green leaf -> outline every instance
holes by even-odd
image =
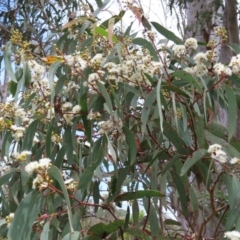
[[[144,133],[146,129],[146,125],[149,117],[150,112],[152,108],[152,105],[156,98],[156,89],[155,87],[148,96],[144,103],[144,105],[142,109],[142,113],[141,117],[142,127],[141,125],[142,131]]]
[[[206,155],[207,151],[206,149],[199,149],[193,153],[192,157],[188,157],[181,170],[181,176],[185,175],[190,168],[201,159]]]
[[[185,217],[187,217],[188,213],[188,196],[187,196],[183,182],[182,183],[181,179],[177,173],[173,171],[171,171],[172,178],[174,182],[180,198],[182,208],[182,212]]]
[[[50,225],[50,221],[47,221],[44,225],[43,229],[40,236],[40,240],[48,240],[49,238]]]
[[[240,54],[240,46],[239,45],[235,43],[230,43],[232,44],[227,44],[227,46],[229,46],[231,50],[237,54]]]
[[[140,191],[133,192],[129,192],[118,195],[114,200],[114,202],[121,201],[126,201],[133,200],[145,197],[164,197],[165,195],[158,191],[152,190],[138,190]]]
[[[159,120],[160,128],[161,132],[163,132],[163,115],[162,110],[161,95],[161,81],[162,83],[161,79],[159,79],[157,85],[157,103],[159,116]]]
[[[31,79],[31,74],[28,64],[25,62],[23,65],[23,71],[24,85],[26,87],[28,87],[30,83]]]
[[[11,168],[11,170],[6,173],[2,176],[1,175],[0,182],[0,186],[1,186],[9,181],[9,179],[13,176],[11,175],[19,170],[20,169],[15,168]]]
[[[234,226],[240,214],[240,202],[238,201],[234,207],[234,208],[231,209],[228,214],[227,220],[225,226],[225,231],[231,230]]]
[[[80,232],[78,231],[74,231],[74,232],[66,234],[62,239],[63,240],[79,240]]]
[[[226,98],[228,102],[228,141],[230,141],[235,132],[237,121],[237,105],[236,96],[232,88],[226,85]]]
[[[156,22],[151,22],[151,23],[158,32],[165,37],[170,40],[177,44],[183,44],[183,41],[179,38],[172,32],[168,30],[158,23]]]
[[[176,71],[171,74],[172,76],[177,78],[184,79],[186,81],[187,81],[197,89],[200,93],[202,92],[202,88],[201,87],[195,78],[190,74],[182,70],[178,70],[180,71]]]
[[[128,149],[129,163],[131,167],[134,163],[135,163],[137,154],[136,142],[135,137],[132,131],[126,127],[124,125],[123,129],[126,139],[126,141],[128,145]]]
[[[132,43],[138,45],[139,45],[147,49],[147,51],[148,49],[150,54],[153,58],[153,60],[158,62],[159,60],[159,56],[158,58],[157,52],[156,50],[150,42],[143,38],[136,38],[132,40]]]
[[[163,122],[163,127],[164,131],[163,133],[176,148],[180,154],[186,155],[184,154],[190,154],[191,152],[189,148],[187,147],[182,139],[178,134],[175,129],[173,129],[171,125],[168,122],[164,121]]]
[[[4,158],[5,154],[7,157],[9,153],[9,149],[11,144],[12,139],[12,135],[10,131],[8,132],[6,132],[4,136],[1,148],[2,148],[1,151],[1,157]]]
[[[197,141],[198,141],[199,148],[204,148],[206,147],[206,143],[204,131],[204,122],[203,118],[198,115],[197,115],[195,120],[194,122],[194,126],[197,137]]]
[[[54,166],[52,166],[48,171],[49,175],[51,178],[56,180],[59,184],[63,193],[65,200],[67,204],[67,208],[69,220],[70,228],[71,232],[73,232],[72,216],[71,207],[69,198],[67,190],[63,180],[62,175],[58,168]]]
[[[64,138],[64,146],[66,150],[67,159],[69,164],[73,164],[74,163],[73,152],[74,148],[73,150],[72,132],[72,128],[71,126],[67,126],[65,130],[63,140]]]
[[[130,209],[128,205],[127,209],[127,213],[125,218],[124,229],[127,229],[129,224],[130,216]]]
[[[89,184],[92,180],[92,178],[94,171],[102,161],[103,159],[103,149],[101,145],[98,152],[98,154],[97,159],[89,166],[87,168],[82,174],[79,180],[78,190],[79,189],[85,189]]]
[[[124,224],[124,220],[116,220],[112,222],[111,222],[108,224],[99,223],[91,227],[88,231],[88,235],[90,235],[92,236],[88,239],[90,240],[94,240],[98,238],[95,237],[100,237],[102,239],[106,238],[107,236],[115,231]]]
[[[112,103],[110,97],[104,85],[105,84],[103,84],[99,82],[98,81],[97,85],[101,93],[105,99],[106,100],[106,104],[108,108],[109,112],[109,113],[111,116],[113,112]]]
[[[48,74],[49,85],[51,93],[51,105],[53,104],[54,96],[55,96],[54,83],[55,75],[57,70],[62,63],[58,61],[55,61],[50,67]]]
[[[142,240],[151,240],[151,239],[148,235],[148,233],[143,230],[136,228],[127,228],[125,232],[133,236],[135,237],[133,238],[138,238]]]
[[[5,47],[4,54],[4,65],[7,72],[12,81],[17,83],[17,80],[12,68],[11,55],[11,42],[8,42]]]
[[[101,0],[95,0],[97,4],[98,8],[101,8],[103,4]]]
[[[102,28],[97,26],[95,26],[95,33],[96,33],[107,38],[108,38],[108,32]],[[117,37],[113,35],[112,38],[114,43],[118,42],[117,41]]]
[[[163,176],[175,163],[177,161],[180,159],[181,159],[182,155],[175,155],[167,164],[163,170],[162,173]]]
[[[45,143],[46,151],[46,157],[52,159],[52,143],[51,139],[53,127],[55,122],[55,119],[53,118],[50,123],[48,127],[47,133],[46,136],[46,145]]]
[[[24,137],[22,146],[22,150],[30,150],[32,149],[33,139],[35,135],[36,131],[37,133],[37,129],[39,122],[38,118],[37,120],[33,121],[28,127],[26,130]]]
[[[167,219],[163,222],[167,225],[172,225],[181,226],[181,224],[179,222],[172,219]]]
[[[32,232],[32,226],[38,215],[41,211],[44,203],[45,197],[41,192],[37,191],[32,191],[21,201],[16,211],[8,233],[8,237],[9,239],[30,240],[30,236]]]

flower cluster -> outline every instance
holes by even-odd
[[[47,158],[43,158],[38,161],[34,161],[25,166],[25,170],[31,177],[35,171],[37,174],[36,178],[33,181],[33,183],[32,188],[35,189],[43,190],[48,187],[48,185],[53,181],[49,178],[47,170],[51,167],[51,160]]]
[[[214,145],[210,145],[208,149],[208,153],[212,154],[211,155],[211,159],[212,158],[223,164],[229,161],[230,164],[235,164],[239,162],[240,160],[236,157],[235,157],[231,159],[228,156],[226,152],[222,150],[222,146],[218,144],[212,144]]]
[[[72,125],[72,120],[73,120],[75,116],[79,114],[81,110],[81,107],[78,105],[72,106],[74,105],[70,102],[65,102],[62,106],[62,110],[64,121],[65,119],[66,124],[71,125]]]
[[[102,121],[98,122],[98,126],[100,127],[97,133],[98,134],[102,135],[106,134],[111,136],[115,138],[117,136],[122,143],[125,139],[125,136],[122,130],[123,124],[122,120],[121,119],[117,119],[114,117],[111,118],[111,119],[104,121]]]
[[[29,160],[29,158],[32,154],[32,152],[30,151],[25,151],[27,150],[23,151],[19,153],[17,152],[18,153],[13,153],[12,156],[13,158],[20,162]]]
[[[14,215],[14,213],[10,213],[9,215],[5,217],[6,222],[9,224],[13,221],[15,213]]]
[[[229,239],[230,240],[240,240],[240,232],[236,231],[229,231],[224,233],[224,237]]]

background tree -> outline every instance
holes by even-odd
[[[12,100],[1,105],[0,129],[4,137],[1,154],[5,164],[5,174],[0,178],[2,203],[0,229],[1,235],[10,239],[91,239],[151,239],[168,238],[201,239],[206,236],[215,239],[221,239],[224,231],[239,230],[239,174],[240,142],[234,135],[236,124],[238,87],[240,64],[237,58],[232,58],[229,67],[218,63],[212,52],[217,48],[215,44],[210,45],[210,52],[199,52],[196,39],[191,38],[184,41],[158,23],[148,21],[142,14],[143,10],[139,3],[124,3],[118,14],[103,22],[99,22],[98,15],[101,11],[108,11],[109,1],[97,1],[95,6],[86,1],[81,4],[82,13],[73,18],[70,12],[77,10],[79,6],[67,7],[69,19],[62,23],[45,21],[47,32],[41,36],[45,41],[37,46],[43,51],[38,51],[32,46],[34,42],[24,38],[23,30],[17,27],[8,29],[5,25],[10,41],[4,45],[4,64],[10,78],[8,85]],[[131,26],[116,33],[112,30],[122,19],[126,11],[131,11],[139,22],[145,28],[143,37],[136,37],[131,30]],[[227,111],[230,123],[228,128],[218,125],[214,112],[219,103]],[[31,6],[37,16],[43,16],[46,21],[47,8],[54,7],[54,3],[44,2],[44,7],[37,5]],[[226,32],[218,28],[215,30],[220,43],[226,42]],[[157,32],[173,42],[175,46],[159,43]],[[65,12],[55,8],[56,15],[50,15],[54,20],[57,15],[65,16]],[[210,234],[207,230],[213,220],[217,223]],[[226,237],[239,236],[239,232],[227,232]],[[166,209],[172,212],[170,219],[165,217]],[[141,208],[145,209],[146,215],[141,217]],[[231,48],[238,53],[238,44]],[[184,225],[179,224],[178,219],[183,220]],[[13,69],[12,59],[16,62]],[[85,219],[91,219],[87,225]]]

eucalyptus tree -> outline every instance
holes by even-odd
[[[238,57],[231,57],[229,67],[219,63],[211,52],[199,52],[197,39],[190,38],[183,40],[156,22],[148,22],[142,14],[143,10],[139,4],[127,1],[118,14],[103,22],[99,21],[98,14],[107,10],[110,2],[97,0],[95,5],[84,2],[81,13],[77,12],[75,19],[70,13],[80,6],[70,6],[63,2],[63,6],[67,6],[65,12],[46,1],[32,6],[40,16],[46,16],[48,7],[55,7],[56,16],[71,16],[60,25],[58,21],[46,21],[47,35],[42,34],[45,43],[40,52],[34,52],[33,42],[25,38],[24,31],[17,27],[10,29],[9,41],[4,46],[4,64],[10,79],[8,88],[11,100],[0,105],[0,129],[4,139],[1,152],[1,156],[5,163],[0,180],[1,190],[1,209],[0,232],[1,236],[10,239],[167,239],[175,238],[192,239],[202,239],[210,221],[216,219],[217,223],[210,238],[221,239],[224,231],[227,238],[239,237],[239,195],[240,189],[239,174],[240,142],[234,135],[236,126],[237,98],[239,91],[240,62]],[[137,37],[131,30],[131,24],[120,34],[115,33],[114,28],[122,19],[126,11],[132,11],[136,18],[145,28],[143,37]],[[226,128],[218,124],[213,113],[219,101],[229,114],[230,125]],[[221,44],[226,40],[226,32],[216,29]],[[158,33],[173,42],[174,46],[158,40]],[[196,216],[204,208],[208,209],[207,215],[201,219]],[[180,215],[184,221],[185,227],[176,221]],[[166,217],[164,210],[172,211],[171,217]],[[205,187],[206,191],[199,191],[196,185]],[[145,216],[141,217],[141,209],[145,209]],[[233,48],[237,53],[239,48],[236,44]],[[37,30],[38,23],[31,27]]]

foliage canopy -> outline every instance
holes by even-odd
[[[156,22],[147,23],[143,36],[139,37],[131,31],[131,25],[121,33],[113,31],[113,27],[119,22],[126,11],[131,10],[141,24],[144,18],[139,18],[140,8],[130,4],[116,16],[102,23],[97,18],[98,13],[106,7],[109,1],[102,2],[97,0],[98,9],[92,12],[91,5],[85,4],[85,13],[52,30],[51,45],[40,46],[42,51],[36,53],[36,46],[24,39],[23,33],[17,29],[12,29],[10,41],[4,46],[4,65],[10,78],[8,90],[12,100],[1,104],[0,130],[3,137],[1,156],[4,161],[2,175],[0,179],[1,190],[1,213],[0,230],[1,236],[11,239],[132,239],[159,239],[164,236],[173,237],[181,236],[190,237],[197,233],[201,238],[212,219],[218,220],[213,238],[218,240],[222,235],[222,229],[229,231],[234,229],[240,231],[239,204],[240,183],[239,178],[240,141],[234,136],[240,91],[240,65],[239,56],[232,58],[228,67],[218,63],[215,48],[226,40],[226,32],[221,28],[216,29],[217,39],[208,43],[210,50],[203,53],[197,51],[198,43],[193,37],[184,42],[171,32]],[[229,118],[227,129],[217,123],[217,111],[219,106],[227,110]],[[180,226],[179,217],[183,218],[188,224],[188,232]],[[160,34],[172,42],[168,44],[158,41]],[[165,208],[172,212],[173,218],[163,217]],[[232,49],[239,55],[239,46],[231,45]],[[146,215],[140,218],[140,208],[145,209]],[[201,210],[205,214],[202,219],[198,216]]]

